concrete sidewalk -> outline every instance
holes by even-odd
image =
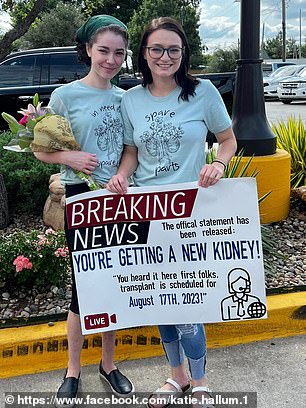
[[[306,388],[305,384],[306,372],[306,335],[281,338],[239,345],[208,350],[208,363],[207,372],[210,385],[216,393],[225,392],[239,392],[243,393],[252,391],[257,393],[258,408],[304,408],[306,404]],[[164,357],[153,357],[119,362],[118,367],[133,380],[137,391],[148,394],[162,384],[169,375],[169,367]],[[0,380],[0,406],[5,408],[4,393],[13,393],[24,392],[23,396],[36,392],[55,392],[63,375],[63,370],[53,371],[4,379]],[[97,364],[83,367],[82,372],[82,391],[93,395],[97,397],[99,392],[107,390],[100,380],[97,373]],[[6,407],[32,407],[33,405],[18,404],[6,405]],[[123,405],[131,407],[143,407],[146,405]],[[222,405],[230,408],[234,405]]]

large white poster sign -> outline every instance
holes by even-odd
[[[266,317],[265,285],[256,182],[253,178],[221,179],[217,184],[206,189],[198,187],[197,183],[189,183],[141,188],[130,188],[127,195],[118,195],[102,190],[81,194],[67,199],[67,215],[69,230],[69,242],[71,249],[79,300],[83,334],[137,326],[159,324],[233,321]]]

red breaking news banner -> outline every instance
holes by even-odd
[[[90,198],[82,199],[76,203],[67,203],[66,209],[69,229],[85,227],[117,222],[141,222],[146,221],[190,217],[196,197],[198,189],[190,189],[182,191],[168,191],[152,193],[117,195],[112,194]]]

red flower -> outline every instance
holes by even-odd
[[[66,258],[68,254],[68,247],[64,247],[66,248],[58,248],[55,252],[55,256],[57,257],[61,257]]]
[[[21,255],[20,255],[13,261],[13,265],[17,266],[16,267],[16,272],[19,272],[24,269],[32,269],[33,265],[32,264],[29,260],[29,259]]]
[[[18,123],[24,126],[26,126],[27,121],[28,119],[28,115],[27,117],[26,115],[22,117]]]

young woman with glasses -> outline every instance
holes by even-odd
[[[126,92],[122,99],[122,112],[125,128],[124,151],[117,175],[112,178],[106,187],[111,191],[123,194],[127,192],[128,179],[132,174],[136,186],[149,186],[194,181],[198,180],[199,186],[206,188],[218,182],[222,176],[225,168],[236,150],[236,142],[231,126],[231,122],[221,97],[210,81],[196,79],[188,74],[189,64],[189,48],[185,34],[180,24],[171,18],[161,17],[152,21],[146,28],[141,41],[138,59],[139,68],[143,76],[142,84]],[[205,373],[206,361],[206,341],[203,323],[160,325],[159,329],[166,355],[171,367],[171,376],[161,388],[150,396],[148,407],[168,407],[172,397],[179,397],[191,387],[184,363],[184,357],[187,356],[193,387],[193,397],[198,400],[194,407],[210,407],[201,402],[202,397],[209,397],[209,389]],[[205,164],[205,141],[208,130],[215,134],[219,144],[217,156],[212,164]],[[163,404],[157,403],[156,397],[163,397]]]

